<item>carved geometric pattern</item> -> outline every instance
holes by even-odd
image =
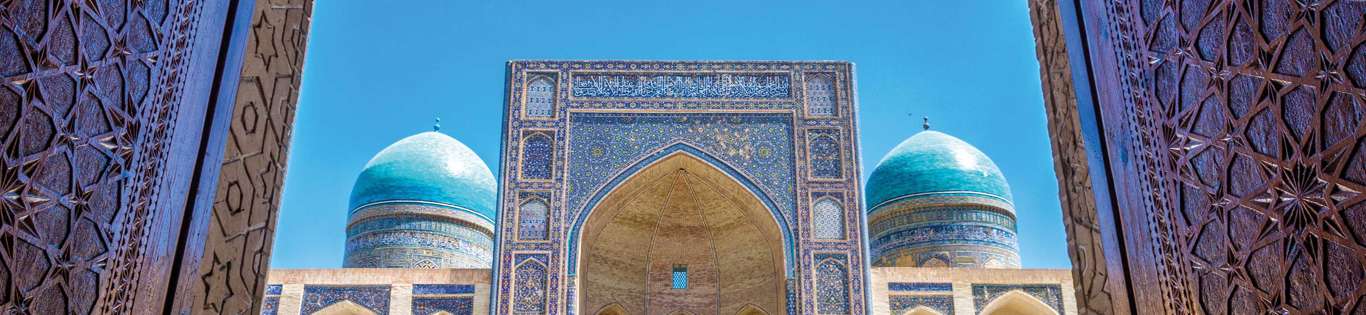
[[[1062,13],[1056,0],[1035,0],[1030,2],[1037,51],[1050,136],[1054,153],[1054,163],[1060,191],[1059,197],[1064,211],[1064,225],[1066,232],[1078,311],[1085,314],[1113,314],[1127,311],[1127,301],[1122,274],[1111,278],[1108,261],[1118,262],[1122,257],[1117,253],[1107,252],[1101,236],[1103,226],[1097,213],[1098,209],[1089,168],[1105,165],[1091,165],[1088,159],[1088,150],[1084,137],[1074,82],[1067,44]],[[1117,228],[1111,223],[1108,228]]]
[[[552,137],[542,132],[534,132],[524,137],[522,150],[521,154],[522,158],[521,172],[522,178],[529,179],[550,179],[553,165],[552,159],[553,155],[552,149],[553,145]]]
[[[197,310],[216,313],[242,313],[251,311],[260,299],[266,274],[283,185],[287,157],[301,77],[309,18],[312,6],[312,0],[258,0],[252,18],[227,141],[212,211],[203,246],[203,259],[199,262],[198,285],[183,287],[203,296]]]
[[[549,117],[553,115],[557,87],[553,78],[546,76],[539,76],[532,80],[527,89],[526,108],[526,115],[529,117]]]
[[[524,240],[542,240],[546,239],[547,233],[547,216],[548,208],[547,204],[540,199],[533,199],[524,203],[519,207],[518,216],[519,223],[518,230],[518,238]]]
[[[1122,118],[1120,141],[1132,147],[1133,175],[1139,189],[1135,192],[1147,230],[1126,232],[1157,255],[1158,305],[1143,305],[1139,308],[1177,313],[1306,313],[1362,311],[1362,283],[1366,276],[1366,247],[1361,234],[1366,185],[1366,90],[1360,78],[1366,77],[1366,1],[1140,1],[1106,1],[1107,38],[1117,61],[1114,73],[1124,100],[1101,108]]]
[[[809,73],[805,75],[806,85],[807,111],[814,116],[835,116],[835,111],[837,98],[834,83],[833,73]]]
[[[0,146],[0,280],[0,311],[18,313],[149,313],[161,311],[172,260],[147,258],[168,254],[161,238],[175,234],[167,220],[180,218],[171,201],[185,196],[167,191],[184,188],[188,181],[169,181],[162,175],[184,171],[180,165],[168,162],[167,155],[194,142],[175,141],[180,110],[203,104],[182,104],[188,76],[199,77],[201,71],[190,71],[198,58],[215,59],[195,55],[199,22],[203,2],[169,1],[0,1]]]
[[[813,236],[818,239],[836,240],[844,238],[845,223],[844,210],[836,199],[824,198],[818,201],[813,207],[812,223],[813,225]]]

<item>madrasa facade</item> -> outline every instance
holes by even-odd
[[[377,153],[358,174],[350,198],[343,269],[270,269],[263,314],[1051,314],[1076,314],[1070,269],[1021,269],[1016,215],[1052,209],[1015,209],[1007,179],[987,155],[965,141],[926,126],[885,154],[863,183],[855,79],[851,62],[787,62],[512,61],[508,62],[499,177],[470,148],[438,129],[403,138]]]

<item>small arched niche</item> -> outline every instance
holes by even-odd
[[[1019,290],[1013,290],[998,297],[981,309],[980,314],[985,315],[1058,315],[1058,312],[1037,298]]]

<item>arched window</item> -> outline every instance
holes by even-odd
[[[535,133],[526,137],[523,142],[522,151],[522,177],[530,179],[551,179],[551,167],[552,145],[550,137],[542,133]]]
[[[844,212],[842,208],[836,200],[827,198],[819,200],[813,207],[813,212],[812,216],[813,224],[813,234],[815,238],[827,240],[836,240],[844,238],[845,227]]]
[[[534,199],[519,206],[518,217],[519,221],[518,226],[518,231],[519,239],[526,240],[542,240],[546,239],[547,231],[547,216],[548,208],[547,204],[539,199]]]
[[[534,78],[528,86],[525,105],[526,115],[530,117],[551,117],[554,109],[555,85],[550,78],[542,76]]]
[[[820,262],[816,270],[817,274],[816,293],[817,301],[817,314],[848,314],[849,310],[848,289],[847,290],[848,280],[847,274],[842,264],[834,259],[825,259]]]
[[[835,116],[835,102],[836,95],[832,76],[829,74],[808,74],[806,80],[806,91],[808,108],[808,112],[814,116]]]
[[[821,134],[811,138],[809,145],[809,151],[812,176],[820,178],[841,178],[842,172],[841,153],[840,155],[838,142],[833,136],[826,134]]]

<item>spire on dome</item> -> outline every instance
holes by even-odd
[[[441,123],[441,120],[438,115],[436,118],[435,116],[435,122],[433,126],[433,131],[440,131],[441,126],[440,121]]]

